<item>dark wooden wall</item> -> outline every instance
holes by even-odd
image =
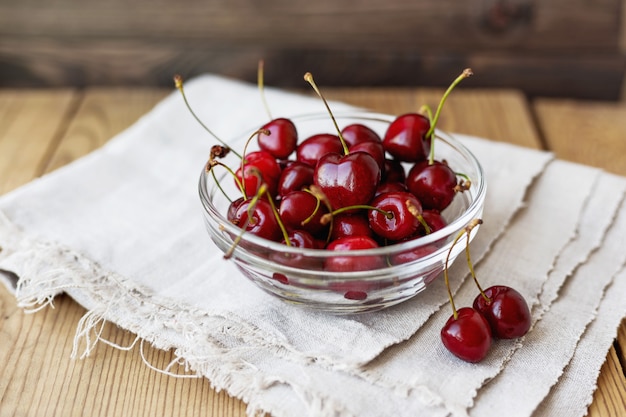
[[[471,86],[520,88],[532,95],[601,99],[620,98],[626,60],[625,0],[267,0],[151,0],[0,0],[0,87],[124,85],[171,85],[171,76],[177,72],[187,77],[208,71],[252,81],[256,79],[256,62],[262,58],[266,61],[266,84],[304,88],[302,73],[312,71],[320,85],[369,86],[443,86],[465,67],[472,67],[476,73]]]

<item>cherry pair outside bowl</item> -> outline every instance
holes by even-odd
[[[226,252],[234,248],[231,259],[249,280],[269,293],[289,303],[335,314],[348,314],[378,310],[406,301],[427,288],[429,283],[442,275],[446,258],[450,251],[449,264],[465,249],[468,239],[462,238],[453,246],[453,242],[461,230],[473,220],[481,217],[486,193],[486,185],[482,168],[475,156],[460,142],[452,136],[438,131],[435,143],[435,156],[437,160],[445,160],[455,172],[465,174],[471,181],[471,188],[461,193],[457,193],[452,203],[442,213],[448,223],[446,227],[420,238],[380,248],[339,252],[320,249],[305,249],[288,246],[246,233],[226,219],[229,202],[241,196],[231,175],[222,169],[216,172],[219,184],[228,197],[220,189],[212,174],[203,169],[199,181],[199,191],[206,228],[211,239],[221,251]],[[336,134],[336,130],[328,114],[315,114],[291,118],[298,130],[299,142],[315,134],[322,133]],[[334,115],[340,129],[349,124],[358,123],[366,125],[382,136],[394,117],[375,113],[342,113]],[[377,257],[383,267],[364,271],[340,272],[325,270],[324,265],[332,257],[348,257],[363,265]],[[258,127],[255,127],[235,138],[228,144],[240,154],[245,143]],[[233,153],[220,161],[235,169],[240,165],[240,161]],[[255,138],[248,147],[248,151],[257,150]],[[470,234],[471,241],[480,227],[475,227]]]

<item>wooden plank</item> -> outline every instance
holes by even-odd
[[[534,2],[520,0],[506,2],[473,0],[463,8],[454,0],[423,1],[417,2],[363,0],[358,3],[321,0],[315,2],[271,0],[264,3],[262,8],[251,2],[233,1],[198,2],[189,0],[175,3],[160,1],[157,8],[154,3],[121,1],[95,2],[32,0],[0,5],[0,35],[16,35],[24,37],[51,37],[60,39],[93,38],[129,39],[134,38],[197,41],[210,45],[219,44],[341,49],[350,49],[355,47],[436,50],[497,49],[536,50],[540,51],[575,50],[615,51],[618,43],[620,0],[596,0],[591,8],[586,0],[557,0]]]
[[[147,112],[159,101],[174,90],[173,86],[169,89],[139,88],[116,88],[108,89],[96,88],[88,89],[65,135],[46,166],[46,170],[50,171],[68,163],[100,147],[119,132],[133,123],[140,117]]]
[[[392,87],[396,86],[433,87],[447,86],[451,78],[468,65],[475,69],[477,74],[471,82],[474,87],[517,88],[529,95],[615,100],[619,98],[624,71],[624,57],[618,54],[595,51],[587,60],[580,51],[570,52],[558,51],[548,54],[514,51],[507,52],[477,51],[471,48],[456,52],[447,50],[427,51],[416,49],[398,51],[387,47],[372,50],[367,48],[325,49],[302,46],[278,47],[247,45],[211,44],[207,42],[173,42],[156,39],[102,39],[82,38],[66,40],[49,37],[42,39],[25,39],[6,36],[0,43],[0,86],[91,86],[98,85],[159,86],[170,88],[173,73],[181,73],[186,79],[206,71],[255,82],[257,61],[262,58],[266,61],[266,77],[268,85],[300,88],[304,86],[302,76],[307,70],[315,73],[320,82],[329,86],[363,87],[367,86]]]
[[[603,168],[608,171],[622,175],[626,175],[626,107],[626,103],[585,102],[581,101],[549,99],[537,99],[534,104],[535,113],[548,147],[555,152],[557,156],[563,159]]]
[[[626,415],[626,378],[622,366],[619,361],[618,354],[613,346],[609,352],[606,361],[602,367],[598,381],[598,387],[594,395],[593,401],[588,410],[588,416],[621,416]]]
[[[59,140],[65,129],[68,118],[77,102],[77,95],[70,90],[46,91],[34,91],[0,90],[0,193],[4,193],[42,174],[42,167]]]

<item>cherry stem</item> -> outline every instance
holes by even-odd
[[[440,101],[437,108],[434,116],[431,121],[431,125],[425,136],[426,138],[431,140],[431,146],[429,159],[429,163],[431,166],[434,161],[434,132],[444,104],[452,90],[464,79],[469,77],[473,75],[471,68],[466,68],[451,84],[445,92]]]
[[[243,153],[243,157],[241,157],[241,164],[240,168],[241,170],[242,180],[245,176],[245,167],[246,163],[245,156],[247,153],[247,149],[249,144],[253,139],[257,135],[262,133],[268,135],[270,134],[269,130],[261,128],[250,135],[246,142],[244,146]],[[245,182],[244,180],[242,191],[243,195],[247,197],[245,186]],[[257,175],[261,181],[263,180],[262,175],[257,172],[256,176]]]
[[[221,162],[214,159],[209,159],[205,167],[205,171],[207,172],[211,171],[216,182],[218,187],[226,197],[227,199],[231,200],[225,192],[221,186],[213,171],[213,167],[220,166],[226,169],[229,174],[233,177],[240,191],[241,191],[244,196],[245,192],[243,183],[238,179],[236,175],[229,166]]]
[[[455,173],[455,175],[461,177],[462,179],[454,188],[455,193],[456,192],[463,192],[469,190],[472,184],[471,179],[466,174],[462,173]]]
[[[322,224],[328,224],[333,217],[337,215],[351,210],[364,209],[376,211],[384,215],[388,219],[393,219],[393,213],[388,211],[383,210],[379,208],[367,205],[354,205],[352,206],[348,206],[340,208],[325,214],[322,216],[321,221]]]
[[[271,195],[269,190],[265,189],[265,193],[272,210],[280,229],[284,239],[287,246],[292,246],[287,230],[281,218],[277,208]]]
[[[328,211],[328,212],[332,212],[332,207],[327,197],[324,193],[319,187],[315,185],[311,185],[306,191],[311,193],[312,195],[316,197],[318,201],[324,203]],[[330,226],[327,234],[326,241],[327,243],[331,240],[334,223],[334,216],[331,216],[330,222]],[[319,220],[322,221],[322,219]]]
[[[264,61],[260,59],[258,66],[257,81],[262,101],[265,109],[267,113],[270,120],[272,119],[271,111],[266,100],[264,89]]]
[[[317,94],[322,100],[329,114],[336,129],[341,143],[344,151],[344,155],[349,155],[349,150],[347,144],[343,136],[334,116],[326,100],[318,88],[315,82],[311,73],[307,72],[304,76],[304,79],[310,84]]]
[[[468,237],[468,243],[466,247],[466,252],[468,255],[468,264],[473,277],[476,283],[477,283],[472,265],[469,256],[469,236],[473,228],[482,223],[482,219],[474,219],[467,224],[457,235],[454,240],[446,256],[444,270],[444,279],[449,299],[453,312],[453,316],[455,320],[458,318],[458,313],[456,308],[454,302],[452,294],[449,283],[448,270],[449,258],[451,253],[453,249],[456,244],[465,233]]]
[[[467,238],[467,242],[465,250],[466,254],[466,257],[469,269],[473,279],[480,293],[485,300],[485,301],[490,302],[490,298],[486,295],[478,281],[473,266],[471,259],[470,252],[470,234],[472,229],[477,225],[482,223],[482,219],[478,219],[473,221],[467,226],[465,228]]]
[[[305,192],[308,192],[316,198],[316,205],[312,213],[305,219],[301,222],[301,225],[304,226],[310,222],[315,216],[318,212],[321,205],[321,199],[316,195],[308,190],[305,190]]]
[[[174,76],[174,80],[175,86],[180,92],[186,106],[192,115],[196,120],[212,137],[223,145],[223,146],[228,147],[228,145],[206,126],[193,110],[189,103],[184,91],[183,82],[183,78],[178,74]],[[234,154],[241,158],[241,157],[236,151],[232,150]]]
[[[431,233],[432,231],[430,227],[425,220],[423,216],[419,211],[415,205],[409,200],[406,200],[405,204],[410,213],[417,219],[424,228],[427,235]]]
[[[267,191],[267,186],[263,182],[259,188],[258,192],[252,199],[247,209],[247,217],[245,223],[241,226],[241,231],[234,240],[232,245],[225,253],[223,257],[225,259],[230,259],[232,256],[236,247],[242,239],[251,220],[255,209],[257,205],[261,195]]]
[[[433,118],[432,110],[430,106],[426,104],[425,104],[420,108],[419,113],[426,113],[430,123],[432,124]]]
[[[229,202],[230,203],[234,202],[233,201],[228,195],[223,188],[218,180],[214,170],[211,170],[211,174],[216,184],[216,185],[220,191]]]

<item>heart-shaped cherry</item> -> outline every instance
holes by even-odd
[[[367,204],[372,198],[380,181],[381,172],[378,165],[372,156],[364,152],[355,152],[344,155],[332,153],[324,155],[317,164],[314,171],[314,184],[318,186],[326,197],[333,210],[345,207]]]
[[[516,290],[510,287],[503,285],[495,285],[484,290],[484,294],[480,294],[474,299],[473,307],[483,315],[489,323],[492,331],[495,336],[502,339],[511,339],[523,336],[527,333],[531,325],[531,315],[530,310],[523,296]]]
[[[458,310],[456,314],[450,317],[444,326],[441,331],[441,339],[444,345],[449,351],[462,360],[473,363],[478,362],[485,358],[489,351],[492,341],[490,326],[486,319],[475,309],[469,307],[465,307]]]

